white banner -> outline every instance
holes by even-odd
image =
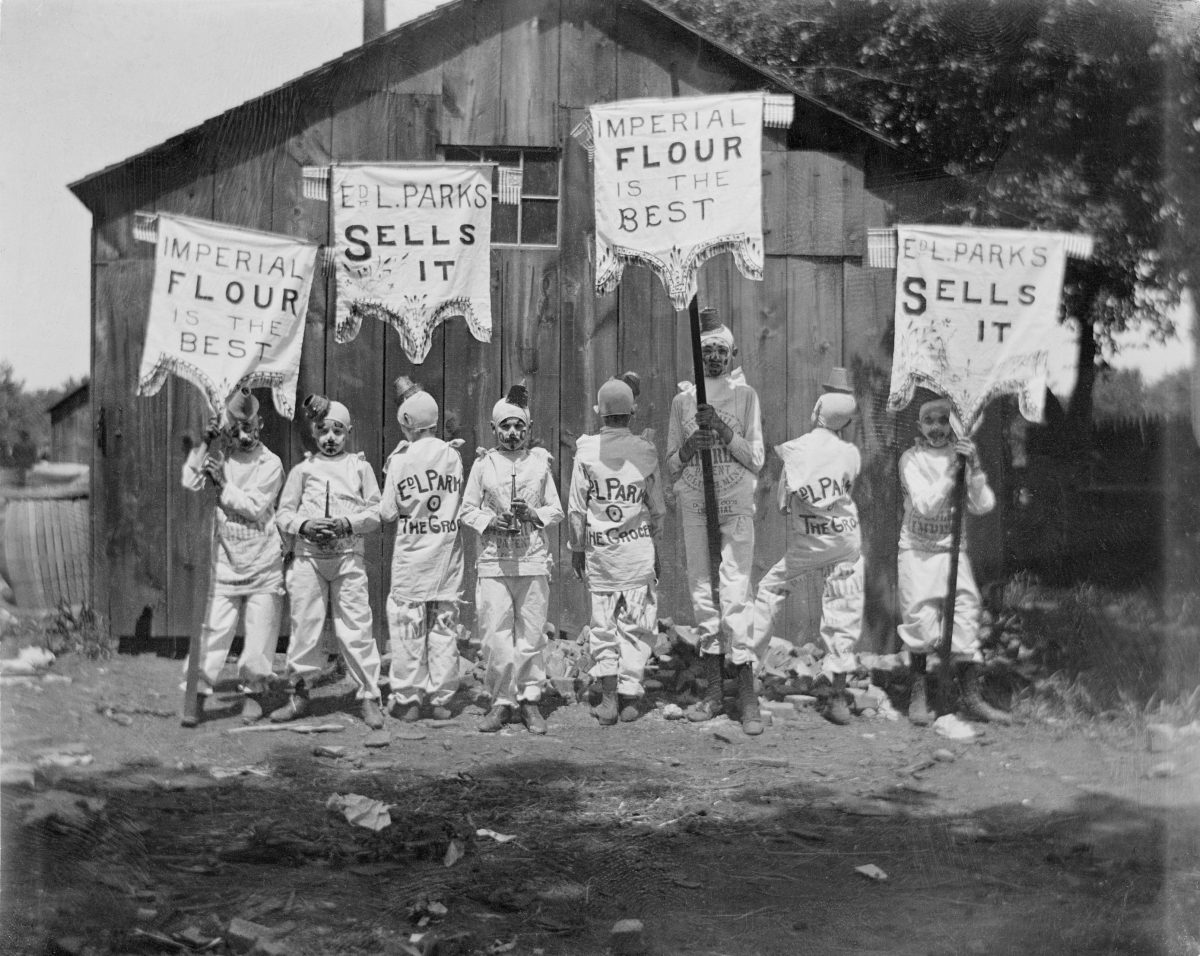
[[[491,240],[491,165],[407,164],[333,166],[330,199],[333,219],[337,293],[335,338],[340,344],[355,339],[365,317],[386,322],[397,331],[409,361],[420,365],[428,354],[434,329],[449,317],[463,316],[476,340],[491,340],[490,244]]]
[[[138,395],[154,395],[170,374],[176,374],[200,388],[213,414],[223,409],[228,398],[241,387],[271,387],[275,407],[283,417],[292,418],[307,309],[317,248],[315,243],[202,220],[159,214],[154,277],[144,350],[139,375]]]
[[[696,291],[699,266],[710,257],[726,251],[733,253],[739,270],[749,279],[762,280],[763,268],[761,157],[764,93],[758,92],[712,96],[630,100],[591,107],[590,114],[594,147],[596,262],[596,288],[601,294],[616,288],[626,263],[647,264],[661,279],[677,310],[685,310]]]
[[[895,410],[907,406],[919,385],[947,395],[968,433],[991,398],[1005,394],[1017,394],[1022,415],[1032,421],[1042,421],[1050,351],[1061,341],[1058,314],[1065,266],[1067,233],[932,226],[897,226],[895,345],[888,407]]]

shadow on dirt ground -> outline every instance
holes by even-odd
[[[40,767],[34,786],[3,788],[2,949],[7,953],[165,953],[169,952],[602,954],[608,951],[616,920],[641,919],[649,952],[660,954],[1190,954],[1200,953],[1200,821],[1195,748],[1173,754],[1170,775],[1150,778],[1153,756],[1119,733],[1032,724],[989,730],[977,741],[952,744],[900,722],[864,721],[839,729],[809,713],[778,721],[761,738],[747,738],[727,719],[691,726],[650,713],[634,724],[600,729],[580,704],[553,709],[544,739],[513,726],[494,736],[476,733],[472,716],[408,726],[389,720],[390,746],[366,750],[366,731],[330,701],[321,718],[346,724],[337,734],[231,733],[239,724],[218,710],[195,732],[148,714],[122,726],[84,709],[69,735],[86,741],[97,758],[88,765]],[[54,703],[34,694],[26,709],[10,687],[5,693],[6,754],[33,755],[53,732],[13,736],[13,714],[28,718]],[[376,832],[353,824],[326,803],[341,792],[387,804],[391,823]],[[887,875],[878,881],[855,870],[869,864]]]

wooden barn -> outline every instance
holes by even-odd
[[[205,413],[197,390],[177,379],[149,399],[135,394],[153,271],[153,246],[132,237],[135,211],[164,211],[329,242],[328,205],[302,196],[302,167],[335,163],[480,158],[525,169],[523,201],[495,222],[491,263],[494,334],[489,345],[473,340],[461,319],[444,324],[424,365],[410,365],[389,327],[369,322],[349,345],[334,344],[331,282],[318,275],[308,309],[300,391],[326,393],[345,402],[356,418],[356,445],[377,468],[400,437],[390,383],[404,373],[440,399],[447,433],[465,438],[465,461],[490,440],[489,408],[510,384],[524,379],[531,389],[535,439],[555,453],[560,489],[565,495],[576,437],[599,426],[591,411],[600,382],[625,369],[637,370],[645,382],[636,427],[654,427],[664,459],[668,407],[679,381],[692,377],[685,315],[676,316],[658,279],[642,268],[629,268],[617,292],[598,297],[593,290],[592,174],[585,149],[569,134],[591,104],[629,98],[760,90],[794,95],[796,111],[790,129],[764,131],[765,282],[743,280],[728,254],[709,261],[701,271],[700,305],[718,307],[738,338],[741,366],[761,397],[768,446],[808,430],[810,410],[833,366],[850,368],[864,413],[859,429],[866,465],[859,493],[867,539],[871,644],[891,641],[898,511],[895,443],[880,415],[889,373],[893,272],[866,266],[867,227],[890,225],[905,172],[902,155],[876,135],[689,28],[647,0],[456,0],[276,89],[70,187],[93,213],[91,398],[94,411],[93,524],[95,592],[117,635],[184,637],[196,628],[205,602],[208,527],[203,499],[178,486],[185,438],[198,436]],[[783,554],[785,532],[773,506],[779,463],[771,454],[761,482],[756,565],[760,574]],[[672,518],[667,531],[660,614],[690,620],[678,523]],[[572,635],[582,623],[583,592],[572,576],[562,533],[552,621]],[[291,466],[305,450],[304,424],[277,418],[264,391],[267,443]],[[368,555],[379,636],[385,638],[383,607],[391,542],[387,534],[369,538]],[[807,593],[797,593],[778,629],[786,636],[803,636],[817,610]]]
[[[51,422],[51,436],[50,459],[56,462],[75,462],[90,465],[92,458],[92,417],[90,413],[90,394],[89,383],[84,382],[47,409]]]

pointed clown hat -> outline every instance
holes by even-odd
[[[506,396],[495,404],[492,411],[491,422],[493,426],[497,426],[506,419],[515,417],[523,421],[527,426],[530,422],[529,405],[529,393],[525,385],[518,384],[510,387]]]
[[[231,423],[246,422],[252,420],[257,416],[260,406],[258,400],[247,387],[242,387],[232,395],[226,404],[225,411],[227,418]]]

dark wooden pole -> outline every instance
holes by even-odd
[[[710,577],[710,584],[714,606],[720,611],[719,579],[721,555],[721,541],[718,509],[715,488],[711,450],[706,448],[699,450],[702,475]],[[693,296],[689,304],[691,344],[697,404],[707,404],[707,400],[701,344],[701,330],[697,297]]]
[[[951,657],[956,600],[959,558],[962,536],[966,490],[966,456],[958,453],[952,494],[951,529],[951,548],[947,587],[947,595],[943,609],[940,654],[938,706],[939,715],[950,713],[954,705]]]

